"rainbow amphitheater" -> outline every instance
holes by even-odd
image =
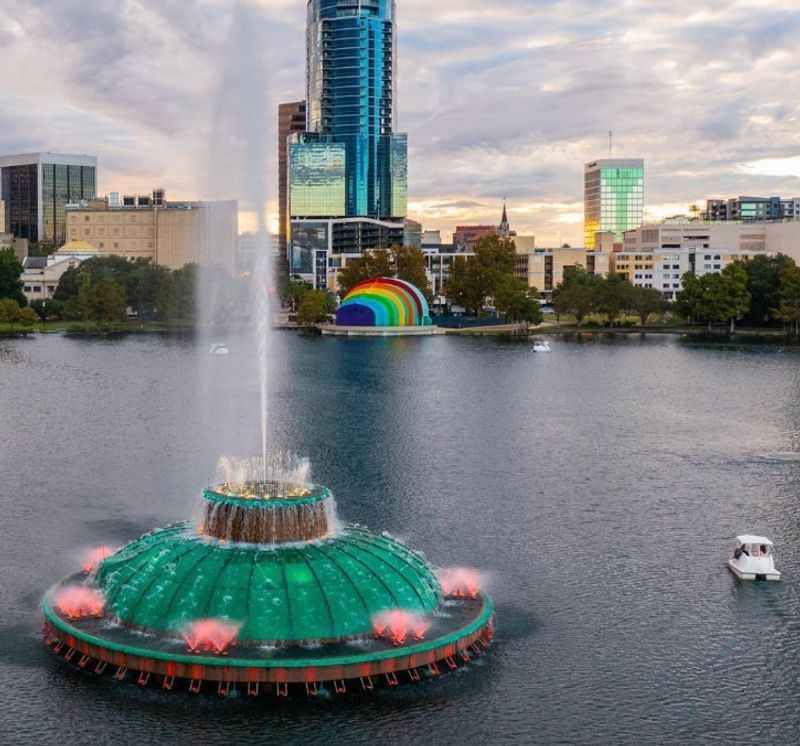
[[[390,331],[394,333],[432,333],[435,329],[431,321],[429,306],[422,292],[415,286],[405,281],[393,278],[377,278],[364,281],[354,286],[344,299],[336,314],[336,327],[343,329],[370,329],[378,331]]]

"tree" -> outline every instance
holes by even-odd
[[[779,304],[772,312],[774,317],[789,324],[795,335],[800,335],[800,268],[795,265],[786,267],[782,272],[780,277]]]
[[[417,287],[430,302],[431,296],[424,253],[419,248],[403,246],[394,246],[391,251],[397,277]]]
[[[524,281],[513,277],[504,277],[495,292],[495,306],[502,317],[508,321],[515,322],[524,322],[535,325],[542,323],[543,316],[538,299],[538,292],[535,288],[530,290]]]
[[[394,272],[392,256],[385,248],[365,253],[357,259],[348,260],[346,266],[337,273],[337,282],[340,294],[344,298],[356,284],[366,280],[382,277],[394,277]]]
[[[473,256],[455,259],[446,291],[447,297],[464,307],[475,316],[479,316],[488,297],[494,296],[503,283],[513,276],[514,265],[516,254],[514,242],[494,234],[483,238],[477,242]]]
[[[596,289],[596,301],[595,306],[597,311],[606,315],[610,326],[615,324],[620,315],[629,309],[633,287],[629,281],[620,275],[612,273],[605,278],[597,278]]]
[[[691,273],[685,273],[683,280],[683,289],[678,295],[675,306],[677,313],[687,319],[700,323],[705,323],[710,333],[713,323],[729,322],[731,334],[735,329],[735,322],[746,314],[750,307],[750,296],[747,290],[747,273],[740,264],[734,263],[726,267],[720,274],[706,274],[699,278]]]
[[[298,320],[299,324],[309,326],[326,321],[329,315],[335,311],[336,304],[332,295],[326,291],[320,290],[308,290],[303,296],[302,300],[299,307]]]
[[[52,299],[40,299],[32,301],[30,306],[42,321],[52,320],[60,318],[63,310],[63,303]]]
[[[311,287],[308,283],[295,281],[293,280],[287,284],[283,298],[289,305],[291,312],[297,312],[304,296]]]
[[[564,272],[564,280],[555,289],[553,293],[552,305],[557,314],[570,314],[575,316],[578,326],[582,325],[584,319],[596,309],[599,278],[589,273],[579,265]]]
[[[666,303],[662,295],[657,289],[640,287],[632,287],[629,297],[629,310],[639,316],[641,326],[646,326],[651,315],[661,313],[665,310]]]
[[[0,252],[0,299],[13,299],[18,305],[23,307],[27,305],[27,300],[23,292],[23,284],[20,279],[24,268],[15,255],[14,250],[9,248]]]
[[[140,319],[151,319],[154,315],[158,297],[161,287],[170,271],[164,267],[148,263],[135,267],[128,275],[126,285],[126,294],[128,304],[135,309]]]
[[[781,255],[771,257],[759,255],[742,265],[747,273],[748,277],[747,289],[751,296],[751,308],[746,317],[747,324],[761,325],[773,318],[772,311],[780,305],[781,279],[783,271],[796,264],[789,256]]]
[[[751,305],[751,296],[748,290],[748,275],[741,263],[736,262],[725,267],[719,275],[721,279],[723,292],[722,297],[725,319],[729,321],[731,334],[735,331],[735,324],[749,312]]]
[[[28,307],[25,308],[19,308],[17,314],[16,320],[17,322],[26,326],[30,326],[40,320],[35,311]]]
[[[144,268],[148,268],[154,273],[151,277],[159,277],[161,273],[170,271],[164,268],[152,268],[149,259],[136,259],[132,261],[119,256],[110,256],[106,257],[94,257],[84,261],[79,266],[68,269],[61,277],[54,298],[65,302],[72,298],[77,297],[81,286],[81,277],[89,276],[91,282],[105,279],[118,283],[125,291],[127,305],[136,308],[137,304],[136,294],[143,278],[139,271]]]
[[[125,290],[120,284],[112,280],[104,279],[93,284],[90,288],[89,301],[91,318],[99,322],[107,322],[124,321],[126,312]]]
[[[9,298],[2,298],[0,301],[0,322],[12,323],[16,321],[20,307],[16,300]]]

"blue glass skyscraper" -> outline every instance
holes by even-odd
[[[333,149],[345,148],[345,217],[363,217],[379,219],[403,219],[407,210],[407,136],[394,132],[396,113],[396,32],[394,0],[309,0],[307,32],[307,130],[316,137],[308,137],[318,151],[323,141],[328,141]]]

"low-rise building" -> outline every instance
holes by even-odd
[[[90,244],[100,252],[132,259],[140,258],[149,259],[155,264],[177,269],[188,263],[222,266],[232,273],[236,272],[238,235],[238,203],[234,201],[210,202],[166,202],[163,190],[155,190],[152,195],[124,196],[121,201],[109,198],[67,205],[67,237],[69,241],[81,240]]]
[[[442,244],[441,230],[424,230],[422,236],[421,242],[423,247],[434,246]]]
[[[426,271],[435,305],[440,305],[444,303],[444,292],[451,276],[454,263],[457,259],[465,260],[469,257],[474,256],[474,252],[464,251],[459,251],[454,244],[439,244],[438,246],[430,245],[423,247],[426,264]]]
[[[458,250],[472,252],[481,239],[489,236],[498,235],[498,229],[496,226],[484,225],[477,225],[473,226],[458,226],[453,235],[453,243]]]
[[[612,271],[628,280],[635,286],[658,289],[667,301],[674,301],[683,288],[682,279],[687,272],[699,277],[707,274],[718,273],[731,263],[750,260],[755,256],[766,252],[745,252],[727,249],[695,248],[691,249],[661,249],[650,252],[618,252],[611,255],[611,267]]]
[[[732,221],[755,222],[790,220],[800,220],[800,198],[762,197],[740,196],[736,198],[707,200],[704,218],[708,221]]]
[[[87,242],[73,241],[68,243],[51,255],[39,257],[26,257],[23,262],[23,273],[20,278],[23,283],[23,291],[29,302],[37,300],[47,300],[52,299],[62,276],[66,271],[81,264],[84,260],[105,255]]]
[[[610,270],[610,255],[605,252],[594,251],[588,252],[583,248],[562,247],[564,248],[539,248],[517,253],[514,270],[515,277],[526,282],[529,288],[536,288],[544,300],[550,300],[554,289],[563,282],[565,274],[571,268],[580,266],[588,272],[600,276],[606,276]]]
[[[636,254],[665,250],[701,251],[705,249],[716,249],[750,254],[757,253],[785,254],[800,263],[800,221],[764,222],[759,223],[722,221],[716,222],[698,221],[647,224],[637,229],[626,232],[624,238],[624,252]]]

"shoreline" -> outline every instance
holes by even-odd
[[[735,341],[759,341],[780,342],[790,345],[800,345],[800,340],[779,329],[741,327],[732,334],[725,328],[717,328],[709,332],[704,327],[682,326],[630,326],[624,327],[561,325],[548,324],[539,327],[525,328],[518,325],[508,325],[461,328],[439,327],[435,336],[485,336],[515,338],[529,338],[543,336],[588,337],[595,335],[672,335],[712,341],[728,342]],[[80,337],[100,337],[107,338],[151,334],[178,336],[192,336],[212,332],[218,335],[234,333],[246,328],[246,324],[234,324],[223,327],[203,327],[188,323],[174,323],[142,322],[101,325],[91,322],[46,322],[41,324],[25,325],[10,323],[0,323],[0,338],[23,338],[41,335],[62,335]],[[323,334],[320,327],[304,327],[286,322],[273,325],[273,331],[292,331],[304,334]]]

